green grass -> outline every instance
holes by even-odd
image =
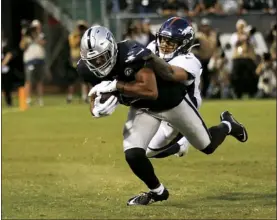
[[[44,108],[34,107],[25,112],[14,112],[7,108],[2,108],[2,219],[9,219],[21,218],[28,219],[132,219],[211,219],[276,219],[276,101],[204,101],[201,112],[208,126],[218,123],[220,112],[228,108],[248,129],[249,141],[243,145],[230,136],[225,143],[212,155],[207,156],[191,147],[188,157],[181,158],[171,157],[164,159],[152,160],[157,174],[164,185],[168,187],[170,194],[169,200],[144,207],[127,207],[126,202],[130,197],[142,191],[147,191],[146,187],[133,175],[125,161],[122,146],[122,128],[126,118],[127,108],[121,106],[112,116],[97,120],[91,118],[87,105],[75,103],[68,105],[64,104],[64,99],[59,97],[47,97]]]

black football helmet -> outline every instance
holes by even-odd
[[[179,54],[183,54],[188,53],[193,43],[195,34],[192,26],[189,21],[183,18],[179,17],[172,17],[163,23],[160,28],[156,35],[156,49],[158,56],[168,61]]]

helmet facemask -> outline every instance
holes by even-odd
[[[178,51],[179,51],[182,46],[182,42],[176,39],[172,38],[168,36],[158,35],[157,38],[157,44],[159,52],[159,56],[163,59],[165,60],[169,60],[173,58]]]
[[[109,75],[116,63],[117,57],[117,44],[111,32],[105,28],[100,26],[95,26],[88,30],[83,36],[81,43],[81,50],[80,54],[82,59],[88,68],[96,77],[101,78],[105,77]]]
[[[114,56],[111,55],[111,51],[109,50],[107,50],[102,53],[97,55],[93,55],[94,52],[89,52],[87,53],[87,57],[82,57],[82,58],[85,62],[86,66],[88,67],[90,71],[94,73],[97,77],[102,78],[108,75],[111,71],[115,64],[116,60],[116,55]]]

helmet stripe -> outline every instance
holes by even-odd
[[[180,19],[180,17],[176,17],[170,22],[169,26],[171,26],[175,21]]]
[[[92,50],[92,46],[90,41],[90,37],[92,29],[91,27],[90,30],[88,32],[87,38],[87,42],[89,50]]]

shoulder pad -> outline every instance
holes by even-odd
[[[150,50],[144,46],[138,43],[134,43],[130,48],[127,54],[125,61],[125,63],[128,63],[135,62],[143,60],[144,61],[149,60],[151,58],[151,54],[152,54],[151,50]]]
[[[171,65],[177,66],[183,68],[183,69],[191,74],[192,74],[193,77],[200,77],[201,73],[202,66],[199,60],[192,54],[188,54],[184,55],[180,55],[173,58],[169,63]]]

